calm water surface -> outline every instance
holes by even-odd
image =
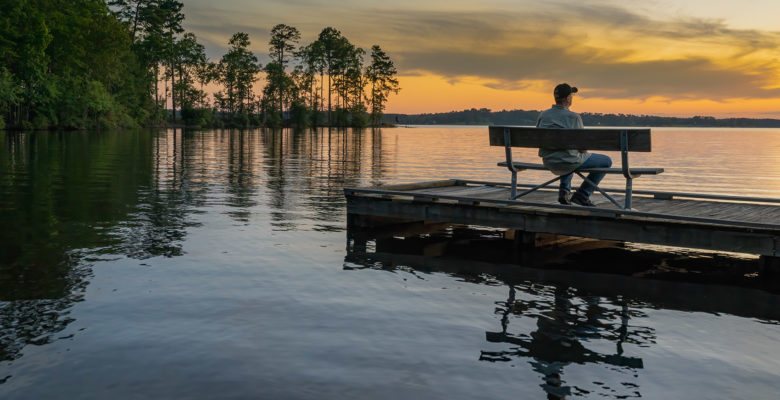
[[[203,398],[324,399],[451,399],[642,398],[777,399],[780,392],[780,297],[756,285],[754,257],[635,246],[578,245],[566,250],[519,255],[497,230],[459,227],[417,236],[370,240],[365,249],[347,248],[343,187],[451,178],[508,181],[508,172],[496,167],[504,149],[488,147],[486,127],[421,127],[371,131],[277,131],[0,133],[0,399]],[[634,188],[780,197],[780,130],[722,129],[653,129],[654,152],[632,156],[633,165],[667,168],[663,175],[637,179]],[[533,150],[520,150],[517,157],[536,161]],[[621,179],[609,176],[607,186],[622,187]],[[530,180],[549,176],[541,172],[528,174]]]

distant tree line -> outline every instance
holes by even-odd
[[[210,61],[195,35],[183,28],[183,2],[174,0],[0,0],[0,128],[26,129],[124,127],[172,124],[211,127],[281,126],[286,125],[308,126],[317,125],[360,126],[380,124],[388,97],[400,90],[393,61],[379,46],[373,45],[368,54],[332,27],[325,28],[314,42],[299,46],[300,34],[296,28],[281,24],[272,28],[269,43],[270,62],[263,66],[249,49],[251,43],[248,33],[237,32],[230,39],[228,52],[217,61]],[[207,85],[220,87],[212,98],[204,89]],[[261,91],[257,89],[260,76],[266,78]]]
[[[723,118],[719,119],[709,116],[695,116],[690,118],[643,115],[588,113],[581,113],[581,117],[585,126],[612,126],[671,127],[759,127],[776,128],[780,127],[780,119]],[[425,125],[437,124],[442,125],[521,125],[534,126],[540,111],[532,110],[504,110],[494,112],[486,108],[477,109],[473,108],[469,110],[455,111],[443,113],[413,114],[386,114],[383,118],[383,123],[394,124]]]

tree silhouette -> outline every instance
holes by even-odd
[[[175,0],[162,0],[159,7],[162,13],[163,19],[163,29],[165,36],[166,46],[166,57],[169,61],[168,68],[168,74],[171,80],[172,121],[176,123],[176,74],[177,64],[176,66],[177,56],[175,46],[176,36],[184,31],[181,24],[184,19],[184,15],[182,12],[183,4]]]
[[[237,112],[243,115],[247,112],[248,107],[245,101],[252,99],[251,93],[253,85],[256,80],[256,75],[260,70],[261,66],[258,62],[257,57],[248,50],[250,43],[248,34],[243,32],[238,32],[233,35],[229,41],[230,49],[222,58],[218,65],[220,81],[224,86],[227,92],[226,102],[225,106],[233,119]]]
[[[385,108],[387,99],[391,93],[397,93],[400,89],[398,81],[395,77],[397,71],[391,59],[378,45],[373,45],[371,51],[371,63],[366,69],[366,76],[371,85],[370,96],[371,114],[370,118],[372,126],[378,126],[381,122],[382,115]]]
[[[295,50],[295,46],[300,39],[300,33],[296,28],[283,24],[278,24],[271,29],[271,37],[269,42],[270,48],[270,54],[281,67],[282,74],[269,74],[269,78],[286,78],[284,72],[287,61],[284,57],[286,51],[289,53]],[[278,91],[279,107],[279,113],[283,116],[284,102],[284,88],[287,86],[281,82],[277,82],[273,85],[276,86]]]
[[[318,40],[322,45],[323,53],[325,64],[325,69],[328,75],[328,107],[327,111],[328,119],[328,124],[332,125],[332,109],[331,88],[332,84],[331,80],[333,75],[337,71],[338,65],[336,56],[336,52],[340,44],[342,36],[340,32],[334,28],[330,27],[325,27],[319,35]]]

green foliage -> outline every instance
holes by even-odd
[[[282,125],[282,119],[281,115],[277,112],[271,112],[267,114],[266,115],[266,119],[265,124],[270,127],[275,128],[281,127]]]
[[[350,114],[348,110],[340,107],[334,110],[332,114],[333,120],[333,125],[341,127],[346,127],[350,125]]]
[[[324,117],[323,113],[318,110],[311,110],[309,114],[310,115],[310,119],[309,126],[319,126],[323,125],[325,120],[325,115]]]
[[[285,73],[283,65],[275,61],[266,65],[264,69],[266,76],[266,85],[263,90],[263,94],[269,109],[281,116],[283,113],[285,98],[291,99],[295,97],[295,83],[291,77]]]
[[[186,126],[205,128],[214,127],[216,123],[216,114],[215,110],[208,108],[197,108],[183,107],[181,113],[183,121]]]
[[[245,113],[238,113],[233,116],[230,125],[230,127],[237,128],[242,128],[240,129],[247,128],[249,125],[249,116]]]
[[[268,85],[273,87],[278,98],[278,108],[281,115],[283,113],[285,102],[284,97],[288,95],[291,87],[290,80],[284,70],[288,60],[284,59],[285,52],[290,53],[295,49],[295,44],[300,40],[300,33],[296,28],[283,24],[278,24],[271,29],[271,37],[269,42],[270,48],[270,55],[275,61],[281,73],[269,73],[267,79]]]
[[[244,114],[250,111],[248,101],[252,99],[252,88],[256,79],[255,75],[259,72],[261,67],[256,56],[248,50],[250,43],[248,33],[238,32],[232,36],[229,42],[231,48],[222,58],[217,66],[218,74],[218,81],[224,85],[226,91],[215,94],[223,107],[230,114],[240,113]]]
[[[353,127],[362,128],[368,126],[369,120],[365,107],[362,103],[354,106],[350,110],[350,118],[351,116],[350,125]]]
[[[47,130],[49,129],[51,124],[49,120],[45,115],[41,114],[37,114],[34,118],[32,122],[32,128],[36,130]]]
[[[371,63],[366,69],[365,73],[370,85],[370,97],[371,113],[370,118],[372,126],[379,126],[390,93],[397,93],[400,89],[398,81],[395,77],[397,71],[391,59],[378,45],[373,45],[371,52]]]
[[[225,126],[244,127],[249,125],[296,126],[318,125],[365,126],[369,108],[372,124],[380,119],[389,94],[398,91],[395,69],[389,57],[376,46],[372,49],[372,64],[363,70],[365,50],[354,45],[335,28],[325,27],[313,43],[298,46],[301,34],[295,27],[279,24],[272,28],[269,43],[271,62],[263,69],[250,49],[249,35],[240,31],[231,37],[228,52],[216,63],[210,63],[195,35],[184,30],[183,2],[176,0],[0,0],[0,121],[3,126],[26,129],[66,128],[81,129],[163,124],[170,116],[175,123],[180,108],[184,124],[195,126]],[[260,71],[265,73],[266,82],[259,96],[253,90]],[[203,86],[218,82],[222,87],[210,100]]]
[[[295,48],[295,44],[300,40],[300,32],[294,27],[283,24],[278,24],[271,29],[271,37],[269,42],[270,48],[270,54],[280,65],[286,65],[287,62],[284,57],[285,52],[292,53]]]
[[[302,46],[295,54],[299,63],[289,75],[284,69],[284,64],[270,65],[266,67],[268,86],[264,94],[264,100],[270,107],[279,109],[289,102],[290,123],[297,125],[300,121],[294,120],[293,105],[300,104],[308,109],[308,119],[312,125],[319,125],[324,122],[329,125],[362,127],[370,124],[378,125],[390,94],[399,92],[400,88],[395,76],[397,72],[390,57],[377,46],[372,47],[371,64],[364,69],[364,50],[354,45],[336,29],[327,26],[319,35],[315,42]],[[321,106],[325,101],[325,91],[327,95],[327,109]],[[273,94],[280,98],[279,100],[268,99]],[[291,82],[285,80],[285,76],[289,76]],[[366,114],[369,106],[372,114]],[[327,110],[324,114],[321,109]]]
[[[17,104],[21,90],[20,86],[15,80],[12,74],[5,67],[0,67],[0,117],[8,106]]]
[[[0,110],[10,126],[29,129],[66,128],[81,128],[95,126],[131,126],[135,123],[126,110],[132,110],[135,117],[144,117],[143,107],[148,103],[147,82],[142,79],[144,74],[138,71],[138,66],[125,25],[114,16],[103,2],[87,0],[61,1],[43,1],[3,0],[3,12],[0,16],[0,63]]]
[[[163,58],[166,62],[167,74],[171,82],[172,121],[176,122],[177,99],[180,99],[180,93],[181,89],[176,84],[178,69],[180,65],[179,54],[180,50],[177,45],[176,40],[177,36],[184,31],[182,24],[185,15],[182,13],[183,3],[175,0],[160,0],[158,17],[157,21],[161,21],[162,25],[160,29],[163,33],[164,41],[163,54]],[[179,79],[183,78],[179,75]]]
[[[320,42],[325,71],[328,75],[328,119],[328,124],[332,124],[332,117],[331,113],[332,107],[331,96],[332,92],[331,88],[332,84],[331,79],[337,70],[336,52],[342,39],[341,32],[331,27],[325,27],[318,37],[318,42]]]
[[[186,33],[182,38],[174,43],[174,54],[176,70],[175,71],[179,79],[174,87],[174,93],[178,96],[179,102],[182,108],[191,108],[197,105],[202,105],[206,94],[201,90],[196,89],[194,85],[195,81],[198,77],[199,67],[207,62],[204,47],[198,43],[194,34],[190,33]]]
[[[297,127],[306,127],[310,126],[311,119],[309,115],[310,111],[306,107],[301,101],[295,100],[290,106],[290,120],[291,124]]]

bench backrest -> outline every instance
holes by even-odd
[[[650,129],[591,128],[585,129],[559,129],[507,126],[490,126],[489,130],[490,146],[505,146],[505,130],[509,129],[511,147],[543,148],[552,149],[572,149],[618,151],[623,150],[621,143],[621,136],[624,131],[627,139],[626,151],[651,152],[651,136]]]

